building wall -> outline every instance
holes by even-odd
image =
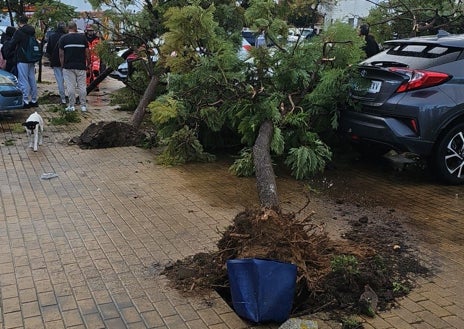
[[[338,20],[343,22],[348,23],[354,27],[356,27],[362,24],[362,19],[368,15],[370,10],[374,5],[374,4],[365,0],[339,0],[337,5],[332,8],[326,8],[322,7],[321,10],[325,17],[324,20],[324,25],[327,26]]]

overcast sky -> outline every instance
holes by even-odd
[[[59,1],[65,4],[71,5],[75,7],[77,7],[76,11],[91,11],[92,9],[92,7],[87,1],[83,0],[61,0]]]

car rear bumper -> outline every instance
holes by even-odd
[[[352,111],[343,111],[340,117],[339,132],[354,142],[361,143],[376,143],[390,146],[391,148],[401,152],[411,152],[419,155],[426,156],[431,154],[434,142],[421,139],[405,123],[398,119],[390,117],[382,117],[369,114]]]

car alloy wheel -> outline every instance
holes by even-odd
[[[464,124],[458,124],[450,129],[440,140],[437,146],[437,152],[435,152],[435,168],[439,177],[446,182],[452,184],[464,184]]]

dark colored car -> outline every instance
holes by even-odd
[[[436,176],[446,183],[455,184],[464,184],[464,35],[452,35],[441,30],[437,35],[432,36],[393,40],[384,43],[385,50],[363,61],[359,66],[359,75],[353,79],[351,95],[356,105],[352,108],[342,111],[340,118],[340,132],[348,135],[353,142],[371,151],[379,153],[392,149],[398,152],[410,152],[428,160]]]
[[[256,41],[256,38],[258,34],[258,32],[246,29],[243,29],[241,33],[243,38],[247,40],[246,41],[251,45],[254,46]]]

